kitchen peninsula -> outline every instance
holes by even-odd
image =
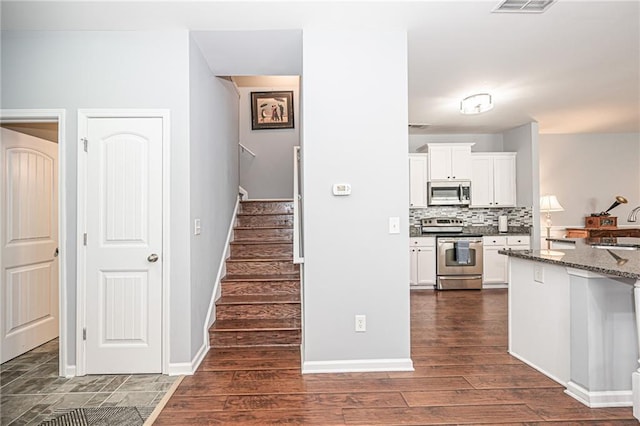
[[[590,407],[633,406],[635,418],[640,418],[640,370],[638,366],[640,317],[635,314],[640,311],[640,238],[619,238],[595,244],[578,239],[574,250],[545,250],[499,251],[509,257],[510,281],[509,302],[509,352],[565,386],[567,393]]]

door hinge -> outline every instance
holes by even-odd
[[[88,245],[87,244],[87,233],[84,233],[83,238],[84,246]]]
[[[88,152],[88,139],[86,138],[81,138],[81,140],[83,143],[84,151],[87,152]]]
[[[86,328],[83,328],[83,333],[82,331],[83,339],[85,342],[87,339],[87,333]]]

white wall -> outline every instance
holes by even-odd
[[[407,95],[407,34],[400,31],[304,31],[303,38],[304,55],[302,84],[304,120],[303,137],[305,237],[304,294],[304,346],[303,359],[305,371],[352,370],[375,367],[386,369],[396,366],[411,368],[410,353],[408,230]],[[351,183],[353,195],[338,197],[331,195],[332,183]],[[354,317],[357,313],[367,315],[367,332],[354,332]],[[388,220],[392,215],[400,218],[400,234],[388,234]]]
[[[475,143],[472,147],[472,152],[504,152],[503,139],[503,134],[409,134],[409,152],[427,152],[425,149],[417,150],[424,145],[428,143]]]
[[[554,227],[584,227],[584,216],[605,210],[614,202],[616,194],[628,198],[628,204],[622,204],[610,212],[614,216],[618,216],[618,225],[632,225],[638,227],[640,223],[631,223],[626,220],[633,207],[640,205],[640,133],[625,134],[540,134],[540,194],[555,194],[565,210],[563,212],[551,213]]]
[[[191,307],[190,311],[191,323],[191,346],[190,360],[194,358],[208,341],[208,333],[204,332],[206,327],[208,309],[212,298],[220,261],[226,249],[225,242],[232,219],[238,192],[238,94],[232,82],[213,76],[197,44],[191,38],[189,51],[190,125],[190,199],[191,203],[190,222],[192,227],[196,218],[201,219],[201,234],[196,236],[191,231]]]
[[[189,316],[184,314],[191,302],[189,292],[190,273],[189,252],[189,207],[188,92],[188,35],[186,31],[164,32],[36,32],[19,32],[3,31],[1,42],[1,105],[7,109],[49,108],[66,109],[66,146],[70,148],[64,153],[67,167],[66,187],[67,235],[60,250],[66,250],[68,285],[67,351],[70,363],[75,365],[76,248],[77,228],[76,207],[77,203],[76,178],[77,108],[169,108],[171,112],[171,256],[169,260],[171,271],[171,362],[190,361]]]
[[[240,153],[240,185],[249,192],[249,199],[291,199],[293,190],[293,166],[292,161],[293,147],[299,145],[300,137],[300,127],[298,101],[299,87],[297,83],[298,77],[287,77],[291,85],[278,86],[240,87],[240,107],[239,111],[240,123],[240,142],[257,155],[253,157],[247,153]],[[251,92],[259,92],[262,91],[294,91],[294,129],[275,129],[251,130]]]
[[[521,207],[531,207],[533,216],[532,243],[533,247],[537,249],[540,239],[540,224],[535,218],[539,217],[539,158],[538,123],[532,122],[504,132],[504,150],[510,152],[516,152],[516,173],[517,205]]]

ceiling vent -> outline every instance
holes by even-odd
[[[497,6],[491,11],[495,13],[544,13],[556,0],[501,0]]]

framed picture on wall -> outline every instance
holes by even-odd
[[[293,95],[293,91],[281,91],[277,92],[251,92],[252,130],[277,129],[281,129],[294,128]]]

